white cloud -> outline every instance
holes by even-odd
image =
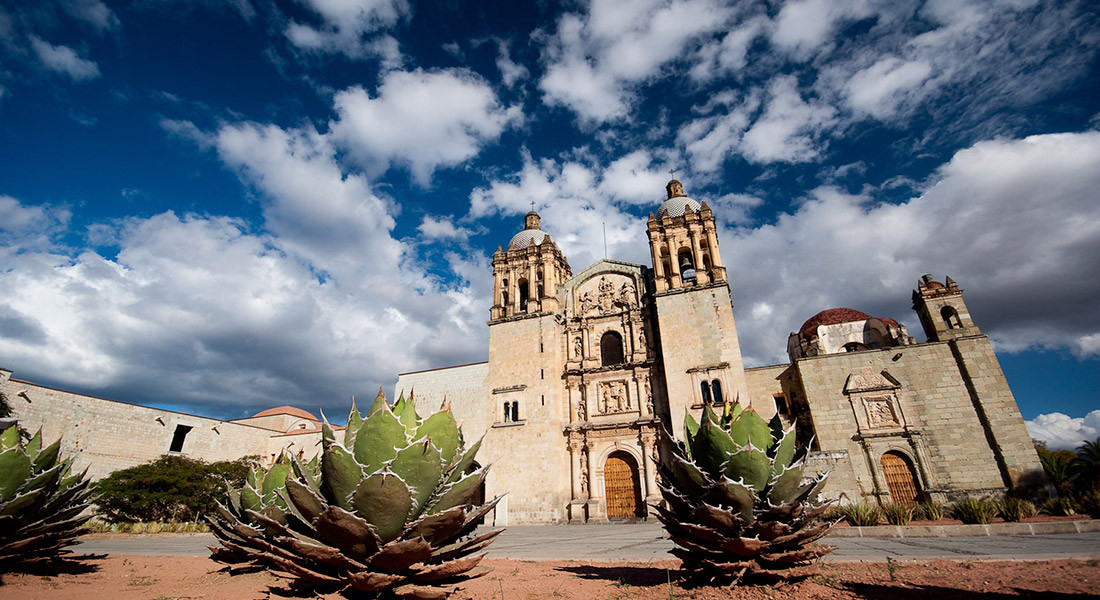
[[[773,43],[790,52],[799,59],[807,59],[823,45],[830,43],[839,23],[845,20],[852,20],[870,16],[874,11],[875,2],[871,0],[795,0],[784,4],[775,21],[771,37]]]
[[[421,185],[428,185],[435,168],[454,166],[476,155],[484,144],[497,140],[506,127],[522,118],[519,106],[503,106],[489,85],[481,78],[465,70],[433,71],[416,70],[409,72],[392,72],[385,74],[376,94],[372,97],[366,90],[356,87],[337,93],[334,102],[339,119],[331,123],[332,136],[349,150],[353,158],[376,176],[395,164],[407,167]]]
[[[501,75],[501,79],[506,87],[513,87],[520,81],[529,77],[529,70],[524,66],[517,63],[511,59],[508,44],[504,39],[497,39],[498,55],[496,60],[496,64]]]
[[[1097,440],[1100,436],[1100,410],[1093,410],[1082,417],[1074,418],[1059,412],[1039,415],[1034,419],[1025,422],[1029,433],[1032,438],[1045,442],[1050,449],[1075,449],[1085,442]]]
[[[769,21],[764,17],[753,17],[739,24],[720,39],[707,42],[700,48],[695,59],[696,63],[689,72],[692,79],[699,81],[707,81],[722,75],[739,72],[746,67],[749,49],[756,39],[767,31]]]
[[[67,75],[76,81],[95,79],[101,75],[95,62],[80,57],[73,49],[63,45],[54,45],[34,35],[29,36],[32,46],[40,62],[49,70]]]
[[[587,14],[565,14],[558,20],[556,32],[548,38],[543,57],[546,68],[539,84],[546,104],[564,106],[576,112],[582,121],[599,123],[626,117],[635,85],[656,77],[669,62],[681,57],[701,36],[722,30],[734,12],[713,0],[596,0],[588,8]]]
[[[293,21],[287,26],[285,33],[292,44],[304,50],[323,52],[340,52],[352,58],[380,55],[392,61],[393,44],[385,41],[380,47],[370,35],[396,26],[402,19],[410,18],[412,9],[406,0],[302,0],[303,4],[321,18],[323,25],[316,26]]]
[[[120,21],[112,10],[99,0],[67,0],[64,4],[65,10],[71,15],[89,24],[101,33],[117,29],[120,25]]]
[[[1098,356],[1095,338],[1100,332],[1100,315],[1094,299],[1100,295],[1100,282],[1081,274],[1097,272],[1100,249],[1100,205],[1095,200],[1095,190],[1100,188],[1100,132],[1032,136],[1021,140],[987,140],[959,152],[937,172],[933,183],[919,196],[900,204],[876,204],[870,195],[852,195],[830,188],[819,188],[792,213],[782,215],[772,224],[723,232],[722,246],[733,284],[735,306],[771,305],[770,318],[739,321],[743,349],[751,364],[784,362],[786,335],[819,310],[845,305],[908,322],[914,335],[921,339],[920,329],[908,305],[908,292],[921,274],[950,275],[966,290],[964,298],[976,323],[1005,351],[1032,347],[1070,349],[1082,358]]]
[[[471,233],[468,229],[456,226],[451,218],[447,217],[435,217],[431,215],[425,215],[417,229],[421,236],[426,240],[464,240],[468,238]]]
[[[768,82],[766,93],[754,89],[741,103],[723,114],[700,117],[686,123],[677,134],[678,141],[692,158],[693,167],[702,173],[716,171],[727,157],[738,155],[753,163],[790,162],[808,162],[817,158],[825,141],[825,132],[836,122],[836,110],[816,99],[804,100],[794,76],[780,75]]]
[[[879,119],[884,119],[893,115],[898,109],[898,105],[909,98],[912,103],[924,95],[919,92],[919,87],[931,74],[931,67],[926,61],[903,61],[895,57],[885,57],[869,67],[853,75],[846,88],[849,105],[856,111],[865,113]]]

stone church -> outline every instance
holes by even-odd
[[[429,412],[449,401],[468,438],[486,434],[478,459],[494,465],[486,481],[486,495],[508,494],[495,513],[496,524],[596,521],[647,517],[647,504],[659,502],[654,461],[656,439],[664,425],[680,438],[685,411],[697,414],[705,403],[736,401],[769,419],[777,413],[787,423],[796,422],[803,443],[811,444],[810,469],[833,472],[824,495],[850,501],[913,501],[999,493],[1041,482],[1042,467],[989,340],[972,321],[957,283],[922,276],[911,299],[928,341],[919,344],[898,321],[845,308],[827,309],[811,317],[786,341],[790,363],[749,369],[743,366],[728,282],[711,207],[686,196],[680,181],[667,184],[667,198],[648,219],[647,231],[652,267],[603,259],[575,274],[535,211],[526,215],[523,229],[493,255],[493,303],[489,311],[489,361],[399,375],[397,390],[414,391],[418,411]]]
[[[957,282],[922,276],[911,299],[927,340],[919,344],[898,321],[846,308],[829,308],[811,317],[786,341],[790,363],[747,369],[743,365],[726,271],[720,253],[712,209],[686,195],[676,180],[646,226],[652,267],[603,259],[575,274],[535,212],[527,213],[523,229],[493,255],[493,303],[489,310],[489,361],[399,375],[397,391],[414,391],[418,410],[425,415],[449,401],[470,443],[485,432],[479,460],[493,466],[484,486],[487,496],[508,493],[492,517],[496,524],[579,522],[644,518],[658,498],[654,460],[657,435],[665,426],[681,439],[685,411],[697,414],[705,403],[739,402],[769,419],[777,413],[785,423],[796,422],[803,443],[811,444],[810,469],[832,471],[824,495],[849,501],[949,500],[957,496],[997,494],[1042,482],[1042,470],[1026,427],[989,341],[972,320]],[[64,435],[62,449],[94,478],[171,453],[214,461],[257,455],[270,462],[282,451],[309,458],[318,451],[320,424],[314,415],[291,405],[270,409],[247,418],[227,421],[93,397],[13,378],[11,371],[0,369],[0,388],[26,429],[42,428],[46,440]]]

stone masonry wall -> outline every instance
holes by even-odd
[[[14,413],[23,427],[32,432],[42,428],[44,442],[50,443],[62,436],[62,453],[75,456],[74,471],[87,468],[90,478],[100,479],[115,470],[132,467],[152,461],[169,452],[177,424],[193,427],[186,437],[180,455],[208,461],[232,460],[248,455],[262,455],[270,448],[273,431],[255,427],[164,410],[144,407],[55,389],[16,379],[9,379],[10,372],[0,370],[0,388],[8,397]]]
[[[839,354],[799,359],[796,366],[810,404],[810,413],[820,449],[848,451],[859,490],[866,494],[885,487],[879,460],[883,451],[893,449],[915,457],[921,453],[912,447],[917,444],[923,449],[928,480],[925,485],[932,490],[981,493],[1001,489],[1003,485],[997,463],[968,392],[965,380],[947,343],[929,343],[910,347]],[[908,426],[919,433],[911,443],[908,438],[890,437],[869,441],[867,447],[852,438],[859,431],[852,404],[844,393],[844,386],[849,376],[868,366],[876,373],[886,371],[901,384],[898,396],[901,411]]]
[[[400,374],[391,399],[395,399],[401,394],[413,393],[415,406],[418,414],[425,416],[439,410],[445,399],[450,402],[453,414],[462,428],[465,439],[469,444],[479,438],[489,425],[488,394],[487,382],[489,367],[487,361],[472,364]]]

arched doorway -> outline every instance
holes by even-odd
[[[607,504],[607,515],[609,519],[626,519],[641,518],[645,516],[645,512],[642,497],[639,472],[637,462],[629,453],[618,451],[609,455],[605,463],[604,473],[605,485],[605,496]]]
[[[883,453],[881,463],[892,501],[896,503],[917,503],[921,494],[915,471],[911,462],[904,454],[894,451]]]

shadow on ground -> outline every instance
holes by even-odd
[[[96,572],[100,567],[93,562],[106,559],[107,554],[80,554],[49,560],[38,560],[10,565],[5,568],[5,574],[21,574],[50,577],[66,574],[71,574],[75,575]],[[0,585],[3,585],[3,578],[0,574]]]
[[[937,586],[896,584],[892,585],[851,582],[842,584],[841,588],[868,599],[913,600],[925,600],[932,597],[938,600],[1080,600],[1087,598],[1096,598],[1093,594],[1040,591],[1016,588],[1009,592],[989,592]]]
[[[648,587],[659,585],[667,585],[668,581],[678,582],[680,578],[678,570],[643,566],[615,566],[570,565],[557,567],[556,570],[571,573],[583,579],[598,579],[628,584],[633,586]]]

